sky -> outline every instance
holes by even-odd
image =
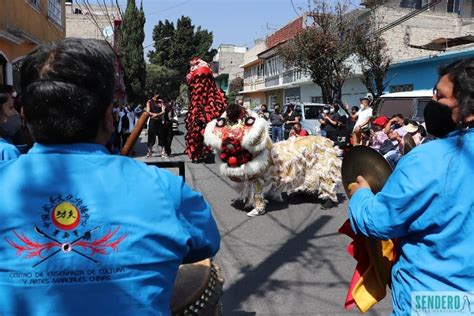
[[[144,48],[145,52],[153,48],[152,32],[155,25],[161,20],[167,19],[175,23],[182,15],[190,17],[195,27],[199,26],[212,32],[214,36],[213,48],[217,48],[221,44],[233,44],[239,46],[252,47],[255,39],[264,38],[299,16],[307,8],[308,0],[143,0],[143,5],[146,17]],[[126,7],[127,0],[119,0],[122,10]],[[140,0],[136,0],[137,7],[140,5]],[[359,0],[353,0],[358,6]],[[111,2],[106,0],[106,4]]]

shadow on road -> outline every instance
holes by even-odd
[[[255,267],[243,267],[241,272],[245,275],[243,277],[232,284],[225,290],[224,297],[224,307],[226,311],[233,315],[236,313],[242,313],[240,310],[240,303],[244,301],[252,295],[263,295],[268,285],[273,289],[276,287],[288,288],[288,286],[280,283],[270,282],[271,275],[282,266],[290,262],[295,262],[301,257],[302,253],[310,248],[314,247],[311,243],[316,237],[317,232],[329,222],[332,216],[323,215],[301,232],[290,239],[281,247],[267,258],[259,265]]]

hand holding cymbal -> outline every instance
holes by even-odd
[[[369,188],[374,193],[379,192],[390,175],[392,171],[391,167],[384,157],[375,150],[366,146],[354,146],[345,156],[342,163],[342,180],[347,196],[351,197],[357,189],[362,187]]]
[[[370,185],[367,181],[363,176],[358,176],[356,180],[358,182],[353,182],[348,185],[348,192],[349,198],[353,196],[353,195],[358,189],[363,188],[368,188],[370,191],[371,189]]]

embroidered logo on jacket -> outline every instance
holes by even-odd
[[[64,198],[61,194],[55,197],[50,197],[49,203],[43,206],[42,221],[42,228],[35,226],[33,230],[40,237],[39,240],[31,238],[22,232],[13,231],[14,238],[5,238],[9,245],[16,249],[17,255],[28,259],[38,258],[32,267],[36,267],[45,261],[59,254],[66,255],[76,254],[95,263],[100,263],[95,257],[97,255],[108,255],[113,251],[117,251],[119,245],[127,236],[127,234],[119,235],[120,226],[110,229],[105,233],[100,234],[101,226],[97,226],[92,228],[86,228],[89,217],[89,211],[81,199],[68,195]]]

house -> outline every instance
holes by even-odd
[[[438,69],[458,60],[465,58],[474,58],[474,46],[471,47],[463,49],[453,49],[445,52],[424,57],[401,61],[391,65],[386,75],[386,79],[389,83],[387,89],[387,93],[418,90],[425,89],[431,89],[435,86],[438,79]]]
[[[388,52],[394,65],[405,60],[409,61],[414,59],[427,57],[457,45],[464,45],[474,42],[474,37],[469,35],[474,31],[474,12],[472,1],[452,0],[387,0],[380,6],[380,0],[365,0],[362,7],[351,13],[357,15],[359,21],[367,18],[373,14],[387,44]],[[252,107],[265,103],[271,108],[277,103],[282,104],[293,102],[311,102],[318,103],[322,102],[322,95],[320,87],[313,83],[309,76],[297,69],[285,69],[278,51],[278,47],[294,37],[300,31],[306,27],[306,16],[302,15],[267,37],[264,46],[260,43],[247,51],[242,67],[244,71],[244,86],[241,92],[245,104]],[[365,96],[368,91],[361,81],[361,68],[354,59],[348,59],[353,66],[353,75],[345,81],[342,91],[342,101],[351,105],[358,105],[360,97]]]
[[[66,0],[66,37],[87,38],[91,38],[105,40],[112,44],[114,40],[114,20],[121,20],[120,14],[116,6],[93,5],[87,6],[82,2],[78,1]]]
[[[225,44],[221,44],[218,48],[217,53],[214,57],[211,65],[215,78],[216,85],[223,90],[226,95],[228,94],[229,86],[233,79],[238,77],[242,77],[242,69],[239,67],[242,63],[244,59],[244,55],[246,51],[246,47],[241,47],[233,45]]]
[[[19,71],[23,58],[40,44],[55,41],[65,37],[65,0],[5,0],[0,2],[0,84],[9,85],[18,85],[19,81]]]
[[[269,36],[264,43],[260,41],[246,53],[242,67],[244,70],[244,86],[241,92],[244,99],[244,105],[254,108],[261,104],[266,104],[271,109],[277,104],[286,104],[292,102],[303,102],[322,103],[322,97],[321,89],[314,83],[309,75],[298,69],[291,68],[289,69],[285,68],[282,58],[279,55],[279,47],[283,45],[305,27],[306,21],[306,16],[301,16],[286,25]],[[359,101],[359,98],[366,95],[367,91],[359,79],[361,74],[360,67],[354,67],[356,71],[353,77],[348,79],[344,85],[343,94],[343,101],[351,104]]]
[[[102,4],[90,5],[86,3],[78,1],[66,0],[66,37],[87,38],[102,40],[106,40],[113,48],[116,51],[115,70],[116,75],[114,100],[122,104],[125,103],[125,94],[124,73],[121,61],[119,57],[120,53],[120,33],[122,21],[119,9],[112,1],[110,6]]]

